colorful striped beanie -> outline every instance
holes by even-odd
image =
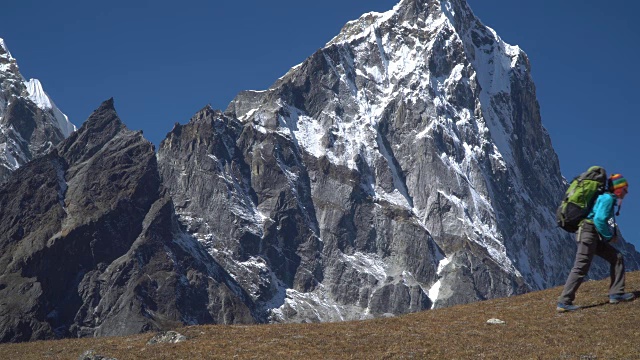
[[[620,195],[623,188],[628,188],[628,183],[626,179],[620,174],[612,174],[609,179],[611,183],[611,189],[615,195]]]

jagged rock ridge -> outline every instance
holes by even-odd
[[[82,126],[53,151],[19,168],[0,189],[0,283],[0,341],[21,341],[62,337],[121,335],[174,327],[180,324],[211,323],[251,323],[256,322],[250,299],[229,275],[214,261],[194,238],[182,231],[176,219],[172,201],[164,192],[158,171],[154,147],[141,134],[127,129],[117,116],[111,100],[102,104]]]

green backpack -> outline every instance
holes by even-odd
[[[606,191],[607,183],[607,176],[604,168],[597,166],[593,166],[576,178],[572,180],[556,213],[556,218],[558,226],[567,231],[573,233],[577,231],[581,223],[589,214],[598,196]]]

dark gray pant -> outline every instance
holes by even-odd
[[[577,250],[574,265],[568,277],[561,295],[558,299],[558,303],[572,304],[575,298],[576,292],[587,274],[593,259],[594,255],[600,256],[610,263],[610,280],[609,295],[615,295],[624,293],[625,285],[625,273],[624,262],[622,254],[610,244],[601,240],[594,225],[590,223],[585,222],[578,233]]]

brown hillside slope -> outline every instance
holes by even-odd
[[[287,359],[291,358],[314,359],[395,359],[402,358],[467,359],[487,358],[496,359],[640,359],[640,300],[614,305],[609,304],[606,294],[608,280],[586,282],[580,289],[576,303],[586,307],[574,313],[556,314],[555,305],[560,289],[556,288],[503,299],[499,299],[391,318],[357,322],[244,326],[192,326],[176,330],[187,336],[188,340],[178,344],[164,344],[148,345],[147,341],[155,334],[145,334],[127,337],[80,339],[0,345],[0,359],[76,359],[87,350],[92,349],[98,354],[119,359]],[[627,275],[627,289],[640,295],[640,271]],[[502,325],[487,325],[487,319],[497,318],[507,322]]]

